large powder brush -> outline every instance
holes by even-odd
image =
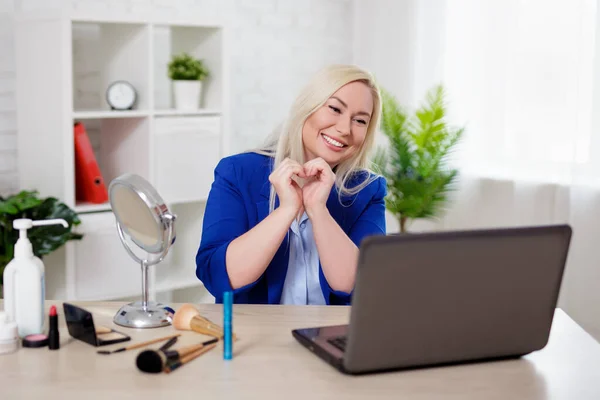
[[[172,325],[178,330],[191,330],[195,332],[222,339],[224,334],[223,328],[204,317],[200,315],[200,312],[191,304],[185,303],[174,314]],[[235,333],[231,336],[235,340],[236,338]]]
[[[183,358],[205,347],[217,342],[218,338],[213,338],[213,339],[194,345],[184,347],[178,350],[167,350],[162,348],[157,350],[146,350],[139,353],[136,359],[136,364],[139,370],[149,373],[159,373],[165,371],[170,365],[179,361]]]

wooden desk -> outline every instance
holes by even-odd
[[[146,374],[137,370],[134,362],[139,350],[107,355],[96,354],[97,348],[71,338],[65,326],[60,305],[61,349],[57,351],[23,348],[12,354],[0,356],[0,399],[97,399],[112,400],[120,398],[211,399],[332,399],[372,399],[376,398],[413,399],[443,398],[448,399],[600,399],[600,345],[561,311],[557,310],[549,344],[545,349],[518,360],[404,371],[354,377],[343,375],[297,343],[289,331],[294,328],[346,323],[349,315],[349,307],[311,307],[235,305],[234,310],[234,329],[241,339],[234,346],[234,358],[230,361],[222,360],[222,345],[170,374]],[[78,303],[93,313],[95,321],[129,333],[133,337],[131,343],[168,334],[175,329],[171,327],[148,330],[135,330],[115,326],[110,322],[121,303]],[[202,314],[216,322],[222,320],[221,305],[198,305]],[[206,337],[185,331],[175,347],[198,342]],[[115,349],[123,344],[104,347]]]

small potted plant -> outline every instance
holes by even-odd
[[[179,110],[187,110],[200,108],[203,81],[208,77],[209,72],[202,60],[196,59],[186,52],[180,54],[174,55],[168,65],[168,76],[173,82],[173,88],[175,108]]]
[[[6,266],[13,258],[15,244],[19,236],[19,231],[13,229],[13,220],[20,218],[26,218],[34,220],[39,220],[60,218],[65,220],[69,225],[68,229],[57,226],[49,226],[37,227],[27,234],[32,244],[34,255],[40,258],[54,251],[62,246],[69,240],[78,240],[82,238],[81,234],[72,232],[72,227],[81,223],[76,212],[54,197],[40,198],[37,191],[22,191],[4,198],[0,195],[0,297],[2,297],[2,287],[3,273]]]

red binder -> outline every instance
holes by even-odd
[[[76,191],[76,201],[100,204],[108,201],[108,192],[87,133],[83,124],[79,122],[74,124],[75,165]]]

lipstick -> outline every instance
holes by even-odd
[[[49,316],[49,324],[48,341],[48,345],[50,350],[56,350],[60,348],[60,344],[58,326],[58,318],[56,308],[53,304],[50,309]]]

